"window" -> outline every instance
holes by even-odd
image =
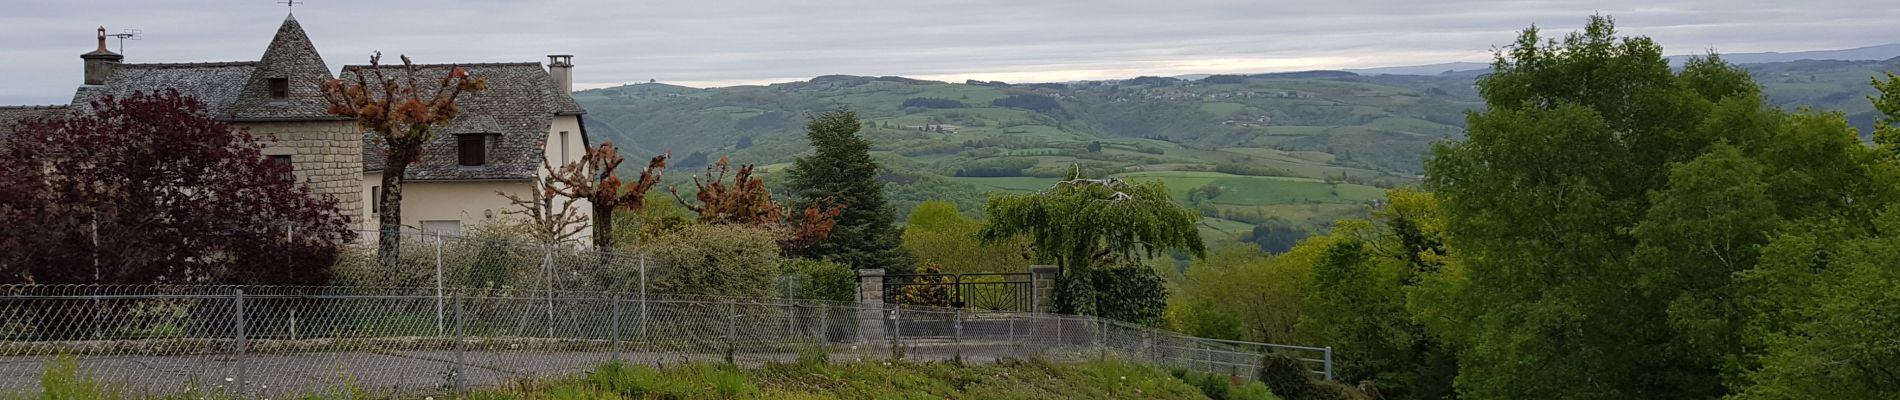
[[[427,220],[421,221],[421,228],[424,234],[430,235],[457,236],[461,236],[461,221],[457,220]]]
[[[480,166],[484,165],[486,160],[485,135],[460,135],[458,139],[459,160],[461,166]]]
[[[270,97],[273,99],[284,99],[288,97],[288,92],[289,86],[287,78],[267,78],[270,92]]]
[[[380,194],[380,186],[372,186],[369,191],[370,201],[369,199],[371,214],[379,214],[380,212],[381,199]]]
[[[563,164],[570,162],[569,150],[568,131],[561,131],[559,134],[560,145],[559,146],[561,151],[560,155],[560,159]]]
[[[284,166],[283,178],[294,181],[296,178],[294,174],[295,167],[292,161],[293,157],[290,155],[270,155],[269,158],[272,163]]]

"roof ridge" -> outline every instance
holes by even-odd
[[[445,63],[423,64],[412,64],[416,67],[482,67],[505,66],[541,66],[541,62],[495,62],[473,63]],[[370,65],[346,65],[342,68],[349,69],[361,69],[371,67]],[[384,64],[377,67],[380,68],[401,68],[402,64]]]
[[[0,105],[0,109],[9,110],[41,110],[66,109],[71,106],[68,104],[51,104],[47,105]]]
[[[169,63],[123,63],[118,66],[123,67],[141,67],[164,68],[214,67],[243,66],[254,66],[258,64],[258,61],[223,61],[221,62],[191,62]]]

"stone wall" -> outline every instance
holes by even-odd
[[[886,339],[885,324],[886,315],[884,309],[884,288],[885,270],[873,268],[856,270],[859,280],[857,301],[858,305],[856,318],[859,322],[858,335],[858,342],[871,343]]]
[[[1060,271],[1057,266],[1049,265],[1035,265],[1030,268],[1032,280],[1032,312],[1054,313],[1053,295]]]
[[[361,182],[363,178],[362,138],[353,121],[297,121],[293,122],[233,122],[234,127],[247,129],[265,145],[264,155],[290,155],[297,180],[310,186],[315,193],[337,199],[339,208],[353,225],[360,224],[365,217]]]

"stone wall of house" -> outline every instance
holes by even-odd
[[[240,122],[231,124],[239,128],[246,128],[265,145],[263,152],[267,155],[290,155],[296,178],[311,187],[314,192],[337,199],[339,207],[355,226],[365,219],[361,182],[363,178],[362,138],[353,121],[297,121],[293,122]]]

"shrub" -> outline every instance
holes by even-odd
[[[779,248],[776,234],[768,229],[743,225],[714,225],[697,224],[684,227],[677,231],[660,234],[644,243],[656,265],[650,268],[649,277],[655,291],[665,293],[746,297],[770,297],[774,292],[773,282],[779,275]]]
[[[1315,379],[1299,360],[1284,355],[1274,354],[1266,354],[1262,358],[1257,378],[1274,394],[1284,400],[1370,400],[1373,398],[1356,388],[1336,382]]]
[[[1251,382],[1244,385],[1235,386],[1228,396],[1228,400],[1271,400],[1278,399],[1267,386],[1259,382]]]
[[[1057,286],[1055,305],[1059,311],[1081,315],[1088,315],[1150,326],[1158,326],[1162,323],[1168,295],[1163,279],[1149,266],[1138,264],[1126,263],[1113,265],[1081,268],[1070,271]]]
[[[1323,399],[1320,389],[1313,382],[1309,372],[1299,360],[1282,355],[1274,354],[1266,354],[1262,358],[1257,375],[1258,381],[1264,384],[1274,393],[1285,399],[1290,400]]]
[[[1230,398],[1230,383],[1227,378],[1216,374],[1208,373],[1195,373],[1190,375],[1189,383],[1194,386],[1211,399],[1216,400],[1226,400]]]
[[[855,272],[845,265],[832,262],[803,259],[791,259],[782,263],[781,268],[784,272],[793,276],[799,284],[798,299],[850,302],[855,299],[857,288],[857,278]]]

